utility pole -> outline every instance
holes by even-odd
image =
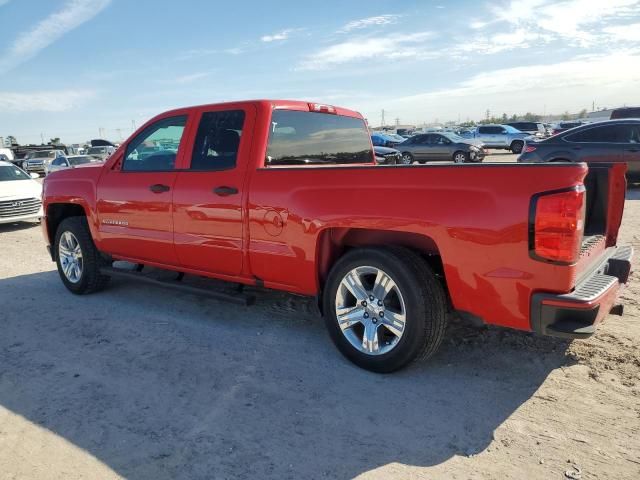
[[[490,111],[488,108],[486,111],[486,120],[489,121],[490,117]]]
[[[400,123],[400,121],[399,117],[396,117],[395,121],[396,127],[398,127]]]
[[[381,114],[381,126],[384,127],[385,125],[385,111],[386,110],[382,109]]]
[[[136,124],[134,119],[131,120],[133,132],[135,132],[136,128]]]
[[[44,135],[45,134],[41,133],[41,144],[44,145]]]
[[[592,103],[592,112],[595,112],[595,100],[593,100]]]

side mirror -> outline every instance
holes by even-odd
[[[32,172],[31,174],[30,172],[30,176],[32,179],[36,179],[40,178],[39,174]]]

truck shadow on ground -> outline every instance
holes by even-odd
[[[29,229],[34,228],[40,228],[40,223],[36,222],[15,222],[13,223],[0,224],[0,234],[5,233]]]
[[[392,375],[377,375],[356,368],[341,357],[331,344],[310,300],[274,292],[260,292],[255,307],[240,307],[119,280],[102,293],[80,297],[69,294],[61,285],[55,271],[0,280],[1,325],[0,348],[0,405],[89,452],[120,475],[133,478],[350,478],[393,462],[421,466],[437,465],[456,455],[472,455],[483,451],[493,439],[494,431],[536,392],[551,371],[570,362],[564,354],[568,343],[497,329],[480,330],[456,324],[451,329],[440,352],[434,358]]]

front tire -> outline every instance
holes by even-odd
[[[408,152],[403,152],[402,155],[400,162],[403,165],[408,165],[413,164],[414,160],[414,158],[412,154]]]
[[[55,239],[54,248],[59,275],[66,288],[74,294],[86,294],[95,292],[104,288],[111,277],[100,274],[100,267],[107,264],[95,246],[85,217],[69,217],[62,221],[58,228]]]
[[[453,156],[453,159],[454,163],[465,163],[469,161],[469,154],[465,152],[461,151],[456,151]]]
[[[524,146],[524,142],[520,141],[513,141],[510,147],[511,152],[515,154],[520,154],[522,151]]]
[[[326,326],[333,341],[342,354],[361,368],[380,373],[395,371],[420,358],[426,358],[434,354],[442,341],[446,325],[446,298],[442,287],[424,259],[414,252],[404,248],[365,248],[351,251],[338,260],[329,274],[323,296],[323,303]]]

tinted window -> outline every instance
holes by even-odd
[[[178,149],[187,120],[187,116],[180,116],[163,119],[146,128],[129,143],[126,150],[122,170],[127,171],[157,171],[170,170],[174,168]]]
[[[90,157],[84,156],[81,156],[77,157],[72,157],[68,158],[68,160],[70,164],[76,166],[74,165],[86,164],[91,162],[94,160]]]
[[[32,158],[45,158],[54,157],[55,155],[56,154],[52,151],[38,151],[40,152],[35,152]]]
[[[59,157],[53,161],[52,164],[52,165],[57,166],[61,166],[66,165],[66,162],[64,158],[63,157]]]
[[[630,143],[632,138],[632,125],[608,125],[598,127],[588,128],[578,132],[567,135],[566,140],[573,142],[590,142],[613,143]]]
[[[369,163],[373,162],[373,155],[370,138],[363,119],[330,114],[312,112],[281,110],[274,110],[272,117],[266,163],[270,165],[305,164],[338,164]]]
[[[479,133],[490,134],[499,134],[503,133],[503,129],[502,127],[494,126],[488,126],[486,127],[479,127]]]
[[[612,119],[627,118],[640,118],[640,108],[625,108],[621,109],[617,109],[613,111],[610,118]]]
[[[241,110],[233,110],[231,111],[205,112],[202,116],[195,140],[191,163],[191,170],[219,170],[235,168],[238,151],[245,118],[245,113]]]

